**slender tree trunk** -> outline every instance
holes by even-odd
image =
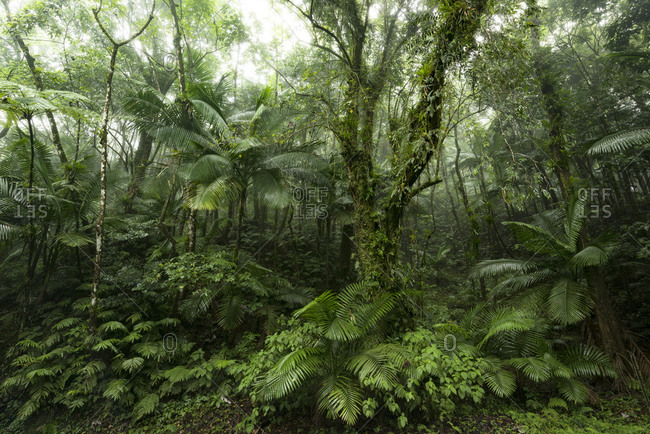
[[[127,201],[125,207],[125,212],[129,213],[133,213],[133,201],[139,192],[139,186],[145,176],[146,169],[149,163],[149,158],[153,143],[153,137],[150,136],[144,133],[140,133],[138,145],[138,148],[135,153],[133,161],[134,167],[133,173],[127,196]]]
[[[194,253],[196,246],[196,231],[197,209],[190,209],[188,213],[188,232],[187,253]]]
[[[174,0],[169,0],[169,7],[173,19],[174,29],[173,43],[175,51],[177,63],[177,70],[180,94],[181,101],[187,98],[186,91],[186,81],[184,61],[181,46],[182,34],[180,22],[176,8],[176,4]]]
[[[108,72],[106,78],[106,92],[102,115],[102,125],[100,131],[101,160],[100,167],[100,202],[98,215],[95,224],[95,255],[89,319],[89,333],[94,334],[97,324],[97,316],[99,297],[99,286],[101,274],[101,264],[103,255],[104,231],[104,223],[106,211],[107,191],[107,181],[106,176],[108,160],[108,132],[113,88],[112,84],[115,68],[117,55],[120,47],[129,43],[143,32],[153,19],[154,1],[151,12],[147,21],[137,32],[127,39],[121,42],[116,42],[100,22],[99,17],[100,8],[92,10],[94,17],[101,30],[111,43],[112,46]]]
[[[445,190],[449,199],[450,203],[450,207],[455,221],[458,229],[458,233],[461,234],[463,233],[463,228],[461,224],[460,219],[457,212],[455,203],[453,197],[449,188],[449,180],[454,180],[445,175],[446,178],[444,182]],[[443,163],[443,170],[445,170],[445,166]]]
[[[330,255],[331,225],[331,217],[328,212],[325,221],[325,243],[326,257],[325,264],[326,282],[328,286],[331,284],[330,279],[331,275],[330,270]]]
[[[454,167],[458,182],[458,190],[461,196],[464,208],[466,212],[470,226],[470,242],[468,254],[469,263],[472,265],[479,261],[479,249],[480,239],[479,234],[480,230],[480,226],[475,213],[470,204],[459,167],[459,160],[461,151],[457,136],[457,128],[454,126],[454,141],[456,149],[455,163],[455,167]]]
[[[246,189],[242,189],[240,193],[239,202],[238,219],[236,239],[236,243],[235,247],[234,256],[235,260],[238,260],[241,246],[241,240],[244,218],[245,209],[246,201]]]
[[[101,271],[101,264],[103,255],[104,231],[104,222],[106,210],[107,190],[107,176],[106,178],[108,155],[108,129],[110,109],[113,88],[112,83],[115,67],[116,59],[119,49],[119,45],[114,45],[112,49],[110,58],[109,69],[106,80],[106,93],[102,116],[102,126],[100,132],[101,162],[100,165],[100,200],[98,217],[95,222],[95,247],[96,249],[94,262],[93,281],[91,291],[91,300],[89,326],[90,332],[94,333],[97,323],[97,315],[99,296],[99,286]]]
[[[470,265],[476,264],[480,259],[480,252],[479,248],[480,242],[480,225],[473,209],[470,204],[461,174],[459,166],[459,162],[461,149],[458,140],[457,126],[454,126],[454,141],[456,149],[455,164],[455,172],[458,179],[458,190],[461,196],[468,219],[470,227],[470,243],[467,258]],[[479,285],[481,296],[485,301],[487,298],[484,280],[480,277],[479,281]]]
[[[176,241],[170,232],[168,228],[165,223],[166,218],[170,202],[174,193],[175,173],[174,171],[171,182],[169,182],[169,191],[162,208],[158,223],[158,227],[160,231],[167,239],[170,243],[172,247],[172,253],[175,254],[176,250]]]
[[[351,272],[351,260],[352,250],[353,244],[351,239],[354,235],[354,227],[350,224],[342,224],[341,237],[340,251],[339,260],[339,268],[341,277],[345,280],[350,276]]]

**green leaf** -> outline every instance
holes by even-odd
[[[163,376],[168,379],[171,384],[173,384],[187,380],[192,377],[192,370],[188,369],[183,366],[177,366],[164,372]]]
[[[133,410],[133,414],[136,421],[140,419],[144,416],[153,413],[159,402],[159,397],[157,393],[152,393],[147,395],[135,404]]]
[[[103,324],[98,327],[98,331],[113,331],[120,330],[118,331],[128,332],[128,328],[120,322],[118,321],[110,321]]]
[[[107,387],[103,394],[104,397],[117,401],[127,390],[127,379],[115,379],[110,382]]]
[[[85,245],[91,244],[95,241],[90,238],[80,234],[76,233],[62,233],[57,236],[55,240],[59,241],[65,245],[71,247],[81,247]]]
[[[568,279],[561,279],[550,291],[548,301],[548,310],[552,318],[564,325],[573,324],[581,321],[590,315],[594,303],[588,293],[588,288],[573,281]]]
[[[133,357],[135,358],[127,359],[123,360],[122,363],[121,368],[129,372],[130,373],[132,373],[137,370],[143,365],[144,361],[145,360],[141,357]]]

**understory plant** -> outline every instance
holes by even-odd
[[[399,371],[407,359],[406,350],[397,344],[383,342],[383,331],[380,323],[394,307],[396,298],[394,294],[384,294],[371,301],[368,297],[370,282],[362,282],[349,285],[337,294],[328,290],[293,315],[312,324],[315,328],[314,336],[303,346],[292,351],[283,357],[269,370],[261,376],[255,387],[255,394],[262,402],[285,397],[303,386],[315,392],[318,409],[329,416],[338,418],[353,426],[361,413],[365,397],[364,387],[369,386],[386,390],[393,388],[398,381]]]

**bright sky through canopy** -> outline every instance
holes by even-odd
[[[258,62],[251,58],[240,60],[239,73],[247,80],[263,83],[268,79],[268,74],[272,71],[270,66],[277,66],[278,60],[285,57],[298,43],[309,44],[311,40],[311,34],[304,22],[282,2],[275,0],[231,0],[231,6],[240,10],[244,22],[250,30],[250,44],[246,44],[241,48],[246,48],[258,58],[266,59],[262,62]],[[271,50],[269,53],[264,50]]]

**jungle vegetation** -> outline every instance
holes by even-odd
[[[2,0],[0,64],[0,428],[1,432],[643,432],[650,427],[650,3],[646,0],[169,0]]]

